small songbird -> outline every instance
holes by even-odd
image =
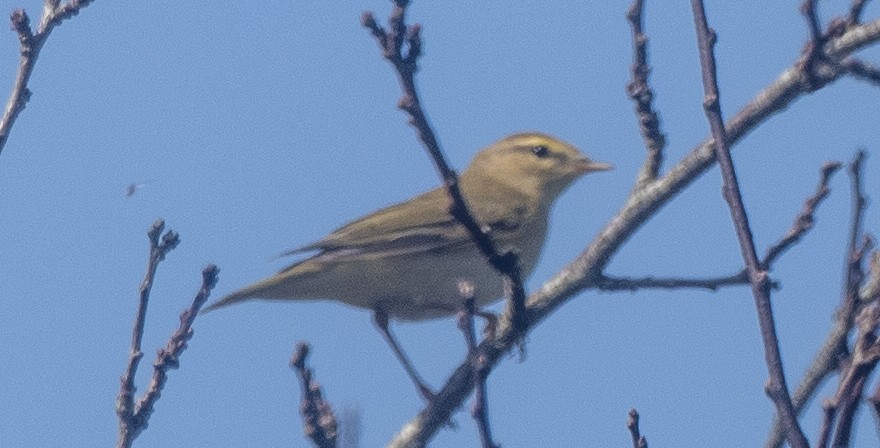
[[[204,310],[208,311],[251,299],[302,301],[329,299],[372,310],[381,329],[409,372],[411,368],[387,328],[387,317],[403,320],[421,320],[452,315],[462,308],[461,281],[472,285],[477,307],[502,299],[503,279],[487,262],[464,227],[448,213],[449,197],[442,186],[409,200],[377,211],[341,227],[321,240],[286,253],[291,254],[313,251],[317,253],[284,269],[272,276],[225,296]],[[540,133],[520,133],[509,136],[480,151],[460,177],[460,189],[469,209],[480,226],[487,230],[501,252],[513,251],[519,256],[523,279],[531,273],[539,257],[547,231],[549,212],[555,200],[573,181],[587,173],[612,169],[610,165],[591,160],[574,147],[556,138]]]

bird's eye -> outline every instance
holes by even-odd
[[[549,155],[549,150],[547,146],[541,145],[536,145],[531,148],[531,150],[537,157],[541,158],[545,157]]]

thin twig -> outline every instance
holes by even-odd
[[[633,448],[648,448],[647,440],[644,436],[640,434],[639,423],[639,415],[636,409],[632,408],[629,412],[626,426],[630,432]]]
[[[840,359],[847,351],[846,340],[851,331],[857,310],[857,302],[862,301],[864,294],[858,290],[863,281],[864,275],[861,270],[861,266],[870,244],[870,240],[865,240],[859,249],[859,239],[862,235],[863,215],[866,200],[861,185],[861,175],[865,154],[863,149],[856,153],[849,167],[851,183],[852,206],[847,248],[847,256],[844,270],[843,291],[840,304],[835,314],[835,322],[825,341],[793,393],[792,401],[795,411],[799,415],[824,379],[834,371]],[[781,447],[783,435],[778,413],[771,428],[765,447],[776,448]],[[874,296],[879,290],[867,294]]]
[[[459,284],[460,294],[463,299],[464,310],[458,315],[458,325],[464,335],[468,349],[468,357],[474,366],[474,402],[471,412],[472,417],[476,421],[480,437],[482,448],[500,448],[493,441],[488,416],[488,403],[486,382],[489,371],[485,357],[480,351],[477,345],[474,327],[474,316],[477,312],[474,294],[474,284],[462,280]]]
[[[846,22],[848,26],[853,26],[858,25],[861,21],[861,16],[864,8],[869,0],[853,0],[850,9]]]
[[[824,401],[822,405],[823,417],[820,427],[819,437],[816,444],[816,448],[827,448],[837,410],[837,407],[833,405],[832,401],[830,399]]]
[[[13,29],[19,38],[20,46],[20,53],[19,66],[11,93],[7,101],[3,114],[0,118],[0,154],[5,146],[12,128],[18,116],[24,109],[33,94],[27,86],[42,48],[53,29],[63,21],[76,15],[83,8],[89,5],[94,0],[71,0],[59,7],[59,0],[45,0],[42,19],[35,33],[31,30],[29,17],[23,9],[13,11],[10,17]]]
[[[792,401],[796,410],[800,414],[814,395],[824,380],[836,370],[846,370],[846,366],[850,361],[850,355],[846,342],[853,326],[853,313],[856,308],[847,298],[846,290],[841,298],[841,302],[835,314],[835,323],[794,392]],[[880,253],[875,252],[870,264],[870,274],[858,293],[858,302],[863,305],[875,302],[880,294]],[[783,435],[778,415],[774,420],[765,446],[769,448],[779,448],[782,444]],[[827,399],[823,406],[826,418],[835,418],[837,409],[828,409]],[[859,252],[861,258],[869,249],[871,240],[864,240]],[[828,432],[832,422],[828,422]]]
[[[874,391],[871,396],[867,398],[868,401],[871,405],[874,411],[875,419],[880,420],[880,383],[878,383]]]
[[[765,352],[765,357],[770,377],[766,386],[766,391],[775,404],[786,426],[789,443],[796,448],[807,448],[809,444],[799,425],[788,391],[784,374],[770,299],[770,290],[767,272],[762,269],[756,253],[752,235],[732,160],[726,131],[721,113],[714,55],[715,33],[708,27],[704,6],[701,0],[691,0],[699,46],[705,96],[704,107],[714,140],[716,157],[722,172],[723,182],[723,195],[729,206],[754,296]]]
[[[856,410],[860,403],[867,377],[871,374],[880,359],[880,347],[876,334],[878,322],[880,318],[880,308],[875,303],[862,310],[856,320],[858,328],[858,335],[854,344],[854,350],[851,360],[842,372],[838,388],[833,398],[825,401],[823,405],[825,412],[820,438],[820,442],[816,447],[825,448],[830,437],[831,427],[836,415],[838,420],[834,434],[833,447],[842,447],[849,446],[853,420]]]
[[[176,247],[180,241],[177,233],[170,230],[158,241],[164,227],[164,222],[160,219],[155,222],[148,233],[151,251],[146,274],[141,286],[140,299],[133,330],[129,361],[121,380],[121,389],[117,399],[116,410],[119,420],[119,436],[117,442],[117,448],[128,448],[147,426],[155,405],[167,380],[168,371],[179,367],[179,359],[193,335],[192,325],[200,309],[207,300],[216,283],[219,270],[215,265],[208,265],[202,272],[202,284],[191,305],[180,316],[180,325],[168,340],[165,347],[159,350],[153,365],[153,371],[148,388],[135,405],[134,400],[135,387],[134,378],[139,362],[143,355],[141,348],[147,306],[158,263],[162,261],[169,251]]]
[[[845,316],[850,329],[855,322],[859,321],[859,336],[854,346],[854,352],[847,368],[841,376],[838,392],[830,406],[834,407],[838,416],[838,424],[834,434],[833,446],[848,446],[853,416],[864,385],[864,379],[860,374],[865,367],[864,358],[864,338],[872,336],[876,326],[876,317],[872,320],[867,308],[855,318],[859,308],[859,289],[865,277],[862,267],[864,259],[872,244],[869,238],[863,237],[863,216],[867,201],[862,188],[862,172],[866,155],[865,150],[858,150],[849,168],[851,181],[852,202],[850,231],[848,236],[843,297],[841,311]],[[876,360],[869,366],[872,370]],[[872,306],[874,314],[878,311]],[[831,413],[833,419],[835,413]]]
[[[860,250],[860,242],[863,238],[863,219],[867,201],[862,185],[862,175],[866,152],[862,148],[856,154],[849,167],[851,182],[852,205],[851,212],[851,225],[847,245],[847,259],[844,284],[845,307],[851,316],[855,317],[855,305],[858,300],[859,289],[865,274],[862,270],[862,264],[867,248]]]
[[[179,235],[171,229],[162,237],[165,224],[161,218],[153,223],[148,232],[150,251],[146,272],[140,287],[139,302],[133,327],[128,363],[120,380],[121,384],[120,392],[117,398],[116,409],[120,425],[120,439],[117,446],[125,446],[120,441],[129,439],[133,441],[137,434],[131,436],[127,434],[136,429],[131,423],[136,415],[134,396],[136,389],[134,385],[134,378],[139,363],[143,356],[141,349],[141,342],[143,337],[147,306],[152,286],[159,263],[164,260],[165,256],[180,243]]]
[[[634,188],[641,188],[646,184],[656,179],[663,160],[663,152],[666,142],[666,138],[660,128],[660,118],[652,106],[653,92],[649,85],[648,80],[650,69],[647,50],[648,38],[643,31],[642,17],[644,8],[644,0],[634,0],[627,12],[627,18],[631,25],[633,46],[633,62],[631,68],[632,80],[627,85],[627,94],[637,103],[635,108],[641,133],[647,152],[647,156]]]
[[[147,390],[138,402],[135,409],[134,421],[140,424],[139,432],[146,428],[149,419],[152,413],[156,401],[160,398],[161,392],[167,380],[168,371],[179,367],[179,359],[194,334],[192,326],[202,306],[206,303],[212,290],[216,286],[219,270],[216,265],[208,265],[203,269],[201,286],[189,308],[181,313],[179,326],[171,336],[165,346],[159,350],[153,365],[153,373]],[[137,437],[137,432],[132,438]]]
[[[627,290],[632,291],[649,288],[668,289],[693,288],[701,288],[715,291],[722,287],[749,284],[748,272],[744,269],[736,274],[711,278],[690,278],[670,277],[666,278],[650,276],[638,278],[601,275],[595,282],[595,286],[599,289],[609,291]],[[761,265],[765,270],[769,271],[776,260],[786,251],[799,241],[814,226],[816,210],[830,192],[828,185],[831,176],[843,166],[840,162],[826,162],[821,169],[820,180],[813,195],[807,198],[801,211],[795,218],[792,226],[781,239],[771,246],[761,261]],[[770,279],[770,289],[778,289],[780,284]]]
[[[313,371],[305,364],[310,350],[308,342],[299,342],[290,361],[290,367],[298,373],[303,394],[300,406],[300,412],[303,418],[304,432],[307,437],[320,448],[333,448],[337,447],[338,429],[337,420],[330,403],[324,399],[320,384],[313,377]]]
[[[421,55],[420,25],[407,27],[405,23],[405,14],[409,0],[394,0],[394,6],[389,18],[387,31],[380,26],[371,12],[364,12],[361,21],[363,26],[370,30],[380,47],[384,58],[394,66],[403,93],[397,106],[409,115],[409,122],[416,130],[419,138],[431,157],[450,198],[449,213],[466,228],[474,242],[493,268],[501,274],[505,283],[505,290],[510,292],[511,317],[514,328],[520,333],[524,333],[528,326],[528,319],[525,306],[525,294],[518,255],[510,251],[501,253],[489,234],[479,225],[468,208],[459,188],[458,175],[448,165],[432,129],[422,108],[415,86],[415,74],[418,69],[418,60]],[[404,53],[404,43],[408,45]]]
[[[857,79],[868,82],[876,86],[880,86],[880,68],[871,64],[856,58],[848,58],[840,63],[841,67],[845,69],[852,76]]]
[[[768,270],[770,266],[776,259],[779,256],[802,238],[805,233],[812,229],[815,222],[815,211],[818,206],[827,196],[829,192],[828,184],[831,176],[842,167],[841,162],[827,162],[821,167],[820,181],[813,196],[809,197],[805,202],[802,210],[797,216],[792,226],[782,239],[768,249],[767,253],[762,261],[762,266]]]
[[[810,35],[810,39],[803,50],[801,62],[804,68],[805,81],[809,85],[817,89],[818,82],[816,72],[818,64],[823,58],[822,48],[826,40],[826,35],[822,32],[816,10],[816,4],[817,0],[805,0],[801,5],[800,10],[806,21]]]
[[[816,48],[820,48],[824,38],[818,17],[816,6],[817,0],[804,0],[800,8],[800,12],[804,15],[804,17],[807,22],[810,33],[810,37]]]
[[[837,312],[837,321],[822,346],[818,351],[813,362],[797,386],[792,396],[792,403],[798,416],[824,379],[839,365],[840,359],[846,356],[847,350],[845,340],[850,330],[852,318],[850,309],[846,307],[846,300],[842,299],[841,304]],[[828,192],[827,185],[831,175],[841,167],[840,162],[829,162],[823,167],[821,180],[815,195],[806,201],[802,212],[796,220],[792,230],[798,227],[802,217],[811,208],[815,208],[821,200],[827,196]],[[770,448],[775,448],[781,446],[783,435],[778,414],[774,420],[766,446]],[[835,410],[825,409],[825,418],[834,418]],[[874,291],[866,291],[866,294],[874,294]],[[803,221],[813,222],[812,218]],[[763,264],[769,269],[770,264]]]
[[[706,289],[712,291],[716,291],[722,287],[744,285],[749,283],[745,270],[741,272],[733,275],[711,278],[694,278],[660,277],[649,276],[645,277],[619,277],[603,275],[596,279],[594,285],[597,289],[608,291],[634,291],[642,289]],[[774,283],[775,287],[779,285]]]

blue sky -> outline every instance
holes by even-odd
[[[117,438],[114,405],[147,254],[146,229],[161,216],[183,241],[160,267],[150,306],[138,385],[145,388],[150,364],[199,286],[201,267],[214,262],[221,270],[215,298],[283,268],[288,260],[269,261],[276,254],[314,240],[354,218],[438,185],[437,175],[396,105],[399,93],[393,73],[358,20],[370,8],[384,24],[389,2],[276,2],[214,4],[202,2],[97,2],[53,32],[31,81],[33,96],[0,156],[0,350],[3,405],[0,409],[0,446],[108,446]],[[718,291],[640,291],[633,293],[583,292],[531,333],[524,362],[514,356],[501,362],[488,383],[495,440],[506,446],[626,446],[626,411],[636,406],[651,446],[757,446],[763,442],[774,407],[762,392],[767,377],[752,297],[747,287]],[[625,1],[560,4],[485,1],[458,8],[416,1],[408,16],[423,25],[424,51],[418,82],[426,110],[452,165],[463,169],[477,149],[518,130],[541,130],[561,137],[617,169],[580,180],[557,203],[543,257],[527,286],[534,289],[576,255],[623,204],[645,153],[626,91],[632,54]],[[299,304],[249,303],[198,318],[193,338],[137,446],[306,446],[298,416],[299,386],[287,363],[296,341],[307,340],[313,345],[312,366],[333,405],[361,413],[363,447],[382,445],[421,408],[421,400],[365,312],[324,302]],[[821,163],[833,159],[849,161],[857,147],[868,148],[865,182],[869,196],[875,196],[880,163],[876,158],[880,90],[846,79],[798,101],[743,140],[734,153],[760,253],[788,229],[804,198],[813,192]],[[777,263],[772,274],[784,287],[772,296],[789,382],[795,384],[828,330],[839,295],[849,211],[848,180],[842,172],[831,181],[832,195],[819,209],[817,228]],[[742,261],[714,168],[663,209],[615,255],[607,271],[616,275],[719,275],[738,271]],[[729,117],[794,61],[808,32],[794,2],[715,2],[707,4],[710,23],[719,32],[718,65],[723,110]],[[649,2],[645,26],[651,38],[652,84],[668,141],[667,168],[708,134],[689,2]],[[428,381],[437,387],[464,357],[464,342],[452,319],[394,326],[398,336]],[[463,412],[435,440],[434,446],[475,446],[474,422]],[[11,86],[18,61],[17,38],[8,31],[0,44],[0,86]],[[857,447],[874,444],[873,417],[861,414]],[[35,22],[41,1],[4,0],[2,11],[25,7]],[[802,421],[807,434],[815,440],[820,413],[815,405]],[[821,2],[824,17],[846,9],[847,1]],[[879,224],[875,206],[867,213],[866,228],[872,232]],[[132,198],[123,196],[125,186],[147,182]],[[880,16],[875,2],[864,17]],[[878,61],[876,48],[863,56]]]

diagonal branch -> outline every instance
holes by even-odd
[[[394,0],[394,6],[388,20],[388,30],[382,29],[371,12],[364,12],[361,21],[363,26],[370,30],[380,47],[384,58],[390,62],[395,69],[402,92],[398,107],[409,115],[409,124],[414,127],[423,145],[431,157],[445,186],[450,199],[449,213],[466,228],[474,242],[493,268],[503,276],[505,284],[505,291],[510,291],[510,301],[514,326],[519,332],[524,332],[528,326],[528,318],[525,307],[525,294],[518,255],[512,252],[501,253],[489,234],[477,222],[470,211],[460,191],[457,174],[447,163],[433,131],[422,108],[415,86],[415,74],[418,69],[418,60],[421,55],[420,25],[407,27],[405,23],[405,13],[410,0]],[[408,45],[404,52],[404,43]]]
[[[854,58],[849,58],[841,62],[841,66],[845,69],[855,78],[864,81],[866,81],[876,86],[880,86],[880,68],[864,61]]]
[[[704,6],[701,0],[691,0],[699,46],[705,96],[704,107],[710,125],[715,147],[716,156],[722,172],[724,197],[729,206],[754,296],[761,333],[764,344],[765,358],[770,377],[765,387],[768,394],[774,403],[786,429],[788,442],[795,448],[807,448],[809,444],[799,425],[796,412],[792,404],[785,378],[770,298],[769,274],[761,266],[757,256],[752,234],[732,160],[726,131],[722,117],[714,54],[715,34],[708,26]]]
[[[171,336],[165,346],[159,350],[153,365],[153,372],[147,390],[136,405],[132,422],[140,426],[133,431],[132,441],[146,426],[155,405],[167,380],[168,371],[179,367],[179,359],[183,352],[188,346],[188,342],[193,336],[192,326],[201,308],[205,304],[217,282],[219,271],[216,265],[209,265],[203,269],[201,286],[190,306],[181,313],[179,326]]]
[[[767,270],[778,257],[801,239],[805,233],[814,227],[815,220],[815,210],[820,203],[826,198],[829,192],[828,184],[832,175],[842,167],[841,162],[826,162],[821,169],[820,181],[814,194],[805,201],[803,209],[796,217],[793,225],[780,241],[773,245],[768,251],[761,263],[761,264]]]
[[[855,26],[861,22],[861,16],[864,8],[869,0],[853,0],[850,9],[846,22],[850,26]]]

